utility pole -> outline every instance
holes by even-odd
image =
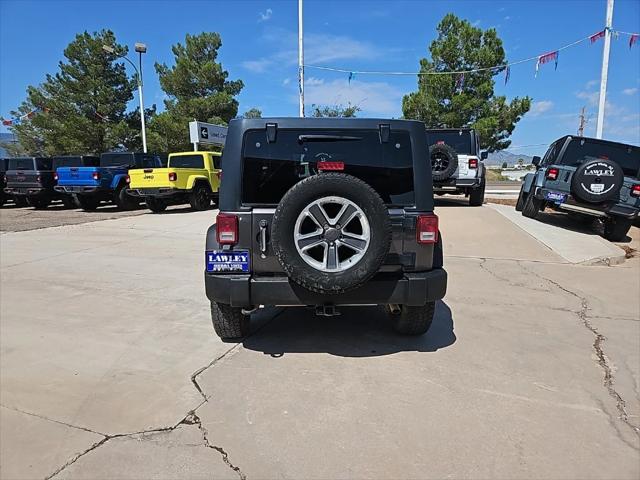
[[[603,134],[604,119],[606,100],[606,96],[608,73],[608,68],[610,52],[611,36],[614,0],[607,0],[606,22],[602,66],[600,90],[599,98],[598,113],[596,129],[596,138],[601,139]]]
[[[304,55],[303,32],[303,0],[298,0],[298,61],[299,101],[299,117],[305,117],[304,106]]]
[[[583,106],[581,110],[580,117],[580,121],[577,133],[578,133],[578,136],[584,136],[584,128],[587,122],[585,116],[585,107]]]

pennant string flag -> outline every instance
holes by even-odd
[[[589,37],[591,44],[595,43],[598,39],[603,38],[604,38],[606,30],[606,29],[603,30],[594,34]]]
[[[631,48],[638,40],[640,36],[640,34],[631,34],[630,37],[629,44],[629,48]]]
[[[508,65],[505,70],[505,77],[504,84],[506,85],[508,83],[510,76],[510,68]]]

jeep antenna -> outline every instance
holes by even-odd
[[[304,63],[303,40],[303,0],[298,0],[298,71],[299,93],[299,117],[305,117],[304,106]]]

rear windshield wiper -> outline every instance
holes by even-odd
[[[345,141],[353,141],[362,140],[362,137],[351,136],[329,135],[323,135],[320,134],[316,135],[298,135],[298,143],[309,142],[322,142]]]

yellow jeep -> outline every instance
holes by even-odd
[[[169,154],[167,167],[163,168],[129,169],[129,194],[135,196],[144,198],[149,209],[156,213],[162,212],[171,204],[178,204],[189,203],[194,210],[204,210],[210,207],[212,199],[217,203],[221,172],[220,163],[221,153],[217,152],[194,151]]]

